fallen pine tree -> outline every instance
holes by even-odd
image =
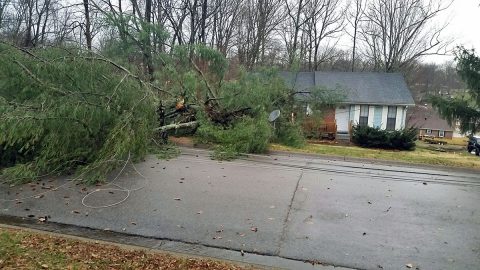
[[[68,50],[59,48],[41,49],[28,51],[8,44],[0,44],[0,131],[0,160],[3,168],[0,175],[9,182],[28,182],[45,175],[72,173],[77,175],[79,179],[91,183],[103,180],[109,172],[125,162],[127,158],[138,160],[146,154],[154,128],[158,126],[155,111],[159,103],[155,87],[145,82],[125,68],[103,57],[73,49]]]
[[[273,70],[263,70],[253,73],[242,71],[229,80],[225,80],[228,62],[219,52],[201,45],[192,47],[175,47],[169,55],[155,55],[155,64],[160,66],[152,83],[142,78],[143,68],[127,62],[115,61],[97,54],[73,48],[44,48],[28,50],[0,42],[0,138],[0,172],[3,179],[10,182],[28,182],[47,175],[74,174],[77,179],[90,183],[105,180],[108,173],[127,162],[141,160],[151,149],[153,141],[158,146],[156,138],[161,137],[166,143],[168,134],[183,129],[189,129],[202,142],[215,145],[219,153],[227,153],[228,157],[243,153],[260,153],[265,151],[272,140],[282,143],[300,145],[304,139],[299,125],[290,123],[290,113],[297,111],[299,115],[304,114],[302,105],[297,103],[291,92]],[[279,108],[283,113],[274,132],[272,125],[267,121],[268,113]],[[317,99],[303,102],[331,102],[312,94]]]

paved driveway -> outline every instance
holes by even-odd
[[[207,151],[183,148],[181,157],[167,161],[151,157],[134,167],[128,165],[122,175],[115,180],[114,185],[87,187],[65,179],[47,179],[41,182],[18,187],[0,186],[0,215],[36,218],[48,216],[48,222],[52,222],[139,235],[237,251],[242,251],[302,261],[319,262],[330,265],[362,269],[406,269],[407,264],[423,269],[478,269],[480,261],[480,178],[478,174],[459,173],[446,170],[424,169],[333,160],[291,155],[254,156],[231,162],[211,161]],[[110,207],[101,207],[122,201],[128,195],[124,202]]]

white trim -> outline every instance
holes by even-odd
[[[445,138],[445,131],[443,130],[439,130],[439,137],[443,138],[444,136]]]

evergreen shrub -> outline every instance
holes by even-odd
[[[412,128],[403,129],[399,130],[382,130],[378,127],[374,128],[374,127],[355,125],[353,129],[352,139],[353,143],[362,147],[373,148],[387,149],[408,150],[415,150],[415,142],[417,139],[417,129],[412,127]]]

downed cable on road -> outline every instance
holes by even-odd
[[[107,188],[95,189],[94,191],[90,192],[83,197],[81,202],[84,207],[95,209],[112,207],[120,204],[126,201],[130,196],[132,192],[137,191],[144,188],[144,186],[139,187],[134,189],[130,189],[126,188],[114,183],[122,174],[129,162],[131,164],[136,173],[144,179],[147,178],[139,172],[131,160],[131,154],[129,153],[128,157],[119,173],[115,177],[113,180],[106,184],[106,186],[112,185],[115,188]],[[126,196],[121,200],[115,203],[97,206],[86,203],[86,199],[93,194],[101,191],[115,191],[126,192]],[[7,202],[17,202],[29,199],[37,198],[41,196],[42,197],[48,193],[55,191],[69,184],[80,180],[83,174],[79,175],[79,176],[72,179],[68,179],[66,183],[60,185],[49,190],[24,197],[12,199],[0,199],[0,201]],[[121,161],[123,160],[108,160],[103,162]]]
[[[136,173],[144,179],[147,178],[139,172],[133,163],[130,159],[130,153],[124,165],[120,171],[113,180],[105,186],[111,185],[117,188],[105,188],[97,189],[87,194],[83,197],[81,202],[83,206],[89,208],[94,209],[107,208],[115,206],[120,204],[124,202],[129,198],[131,193],[139,190],[144,188],[146,186],[142,186],[134,189],[130,189],[126,188],[114,183],[120,176],[123,172],[130,161],[132,166]],[[114,203],[96,206],[94,205],[88,204],[84,201],[93,194],[102,191],[110,191],[108,192],[116,191],[125,192],[126,196],[121,200]]]
[[[68,181],[67,182],[51,189],[44,192],[37,193],[29,196],[19,198],[11,199],[0,199],[0,201],[9,202],[21,201],[29,199],[37,198],[40,196],[44,197],[43,196],[48,193],[55,191],[71,183],[76,181],[81,180],[82,176],[89,172],[90,171],[96,169],[94,168],[96,167],[92,168],[88,171],[86,171],[78,176],[74,178],[70,179],[65,179]],[[124,161],[122,160],[107,160],[102,162],[98,165],[108,162],[115,162]],[[41,176],[39,177],[45,177],[53,174],[56,171],[53,171],[49,173]],[[20,179],[24,179],[22,178],[17,178]]]

